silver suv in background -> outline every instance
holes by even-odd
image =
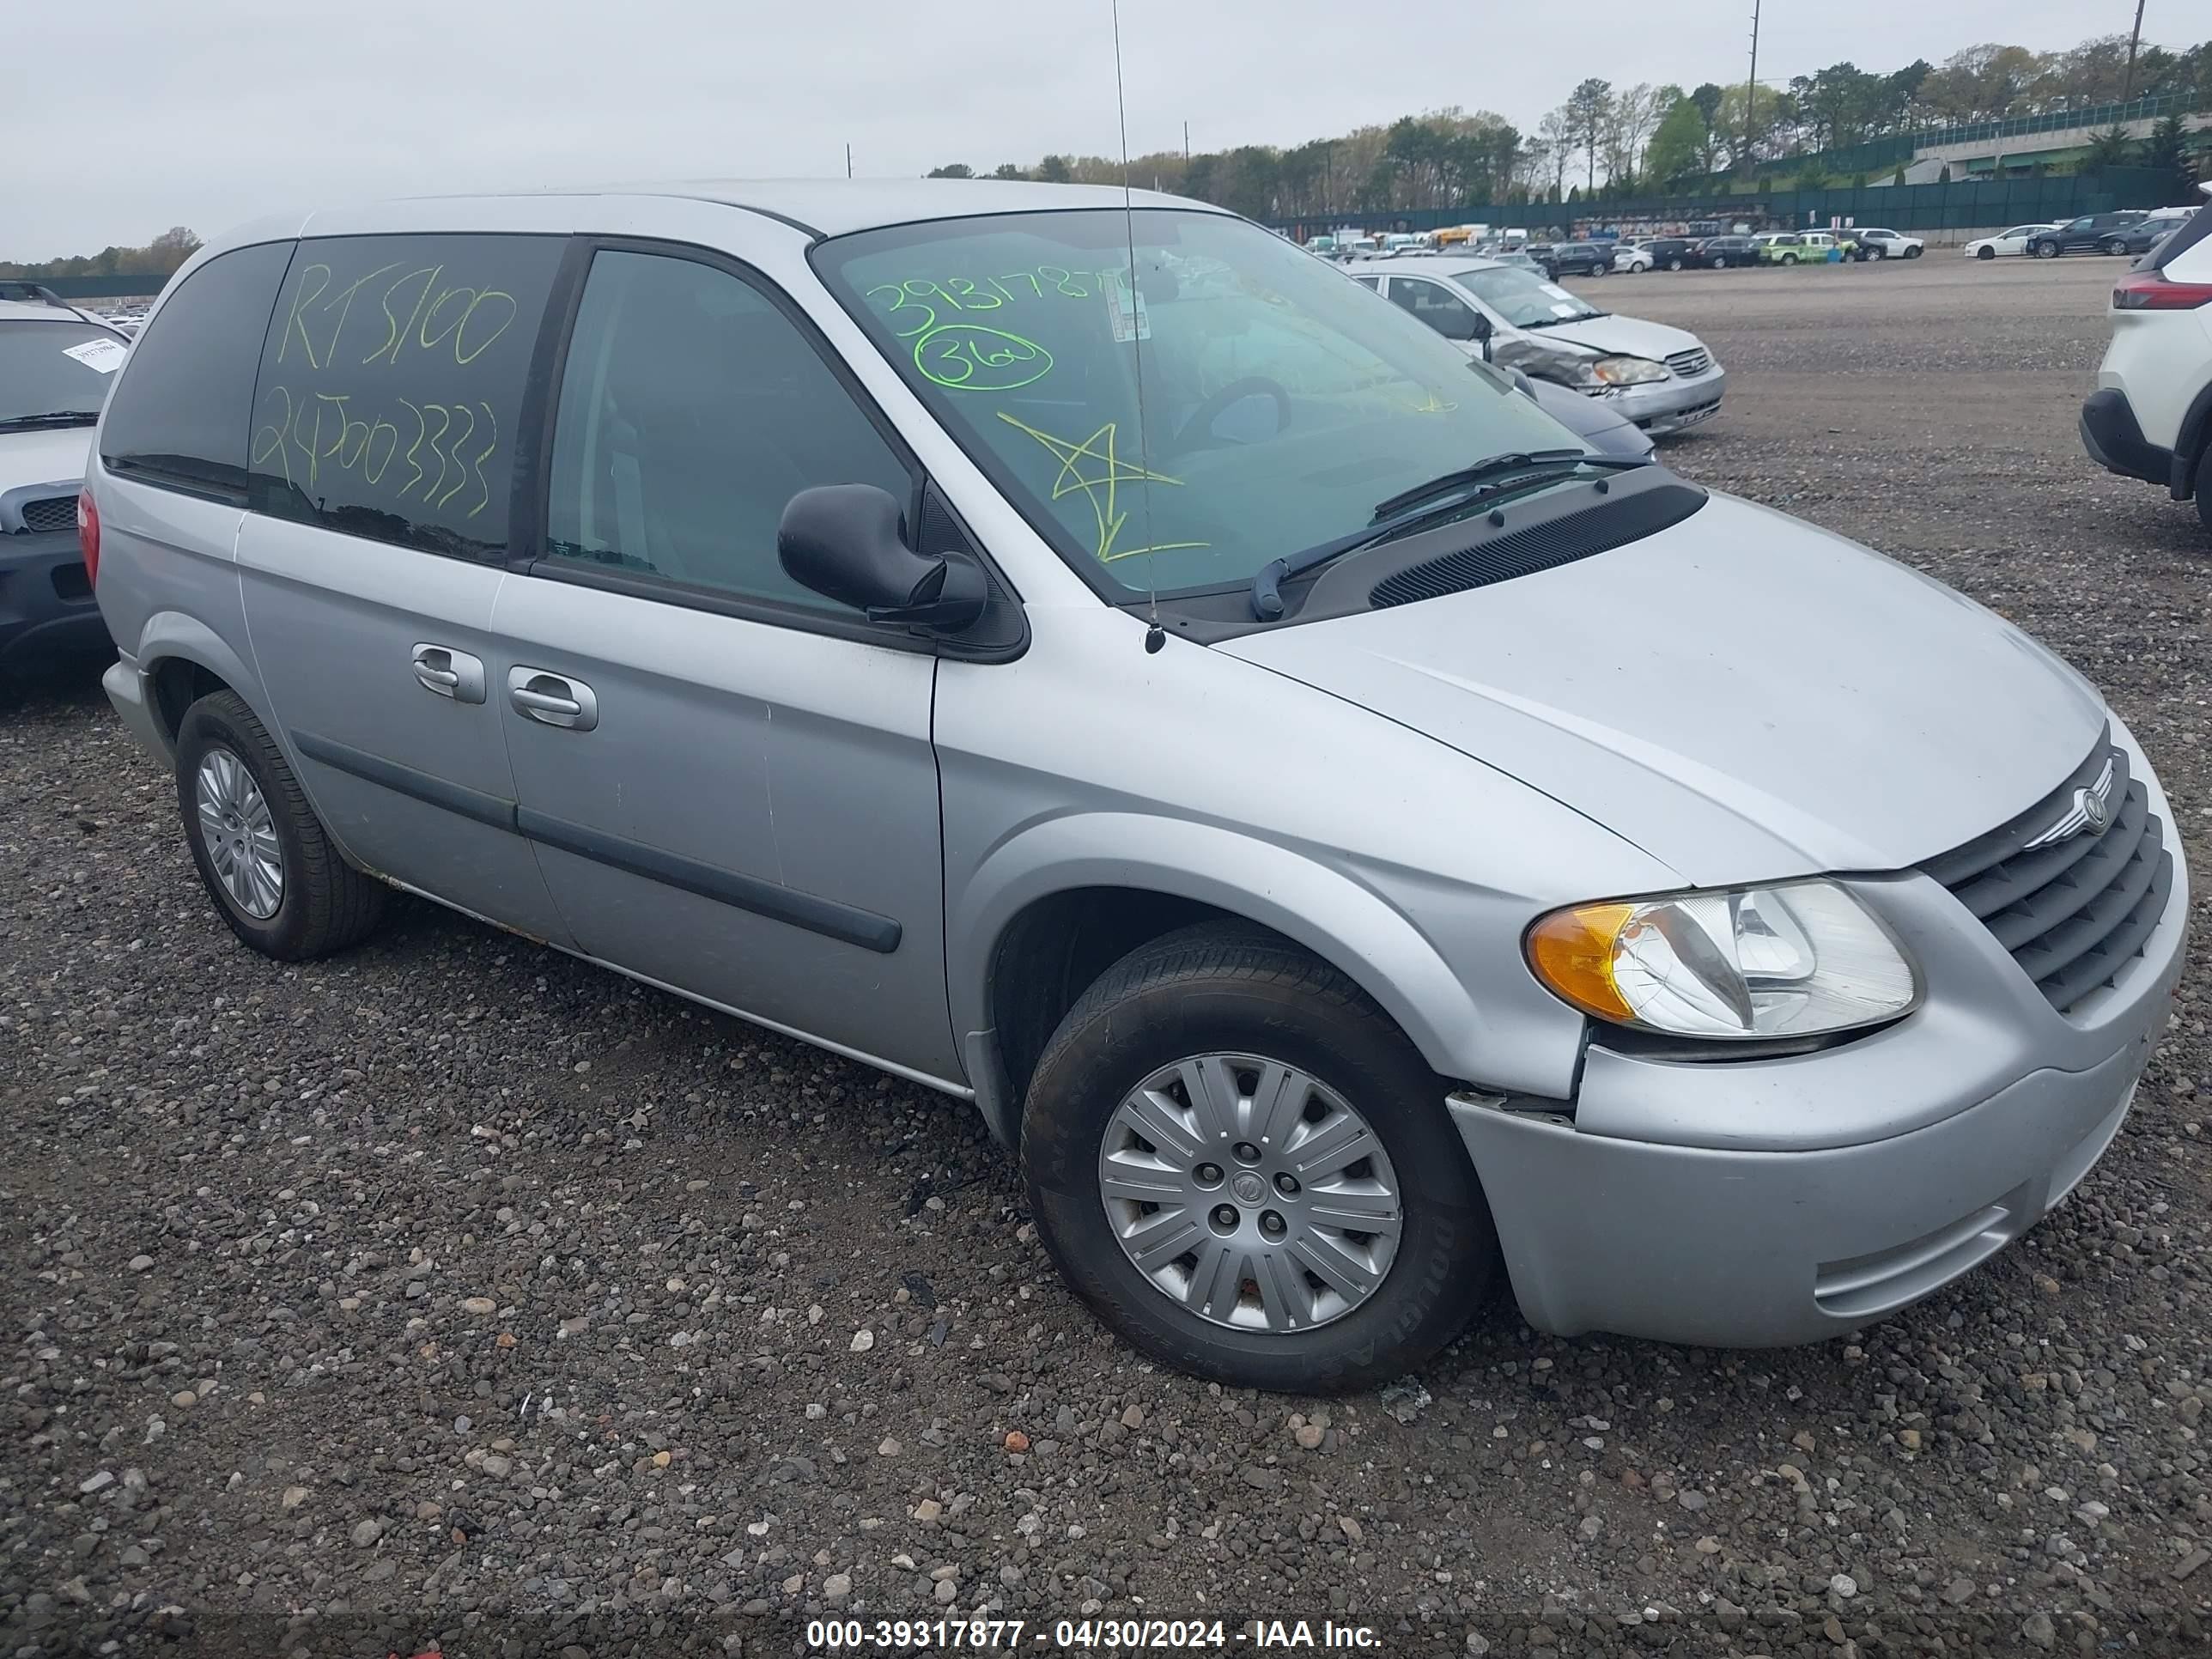
[[[1022,1165],[1028,1204],[1067,1281],[1112,1328],[1167,1363],[1237,1384],[1315,1390],[1387,1378],[1437,1351],[1502,1273],[1534,1326],[1709,1344],[1785,1343],[1849,1331],[1942,1285],[2035,1224],[2118,1133],[2179,972],[2188,890],[2165,798],[2140,747],[2087,684],[2002,619],[1842,538],[1577,442],[1496,368],[1256,226],[1157,194],[964,181],[744,185],[382,204],[259,224],[203,249],[164,294],[106,409],[87,498],[101,607],[125,652],[106,684],[130,729],[173,771],[183,831],[216,914],[256,950],[295,961],[362,940],[392,885],[972,1102]]]
[[[1484,258],[1436,256],[1382,267],[1352,265],[1352,276],[1473,353],[1479,352],[1486,323],[1496,349],[1520,340],[1538,343],[1579,365],[1575,386],[1655,438],[1683,429],[1718,413],[1727,376],[1702,341],[1686,331],[1602,311],[1547,277]]]
[[[0,672],[15,675],[109,648],[78,536],[78,501],[93,425],[129,344],[124,336],[33,284],[0,283]]]

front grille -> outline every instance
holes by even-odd
[[[2127,757],[2106,737],[2064,782],[2026,813],[1922,867],[1985,924],[2059,1012],[2071,1012],[2094,993],[2124,979],[2162,915],[2173,883],[2173,856],[2164,844],[2164,825],[2149,810],[2145,783],[2130,776]],[[2109,765],[2109,824],[2100,832],[2086,827],[2059,840],[2045,840],[2054,825],[2076,811],[2083,791],[2094,789]]]
[[[1677,376],[1686,378],[1703,374],[1711,367],[1711,362],[1709,353],[1700,348],[1670,355],[1663,360],[1669,370]]]
[[[35,499],[22,504],[21,512],[25,529],[34,534],[75,529],[76,522],[76,497],[65,495]]]

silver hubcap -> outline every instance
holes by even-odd
[[[229,899],[240,910],[258,921],[274,915],[284,896],[282,855],[270,808],[256,782],[240,759],[228,749],[215,746],[202,757],[196,775],[196,806],[202,838],[210,862]]]
[[[1124,1098],[1109,1121],[1099,1153],[1100,1192],[1110,1226],[1129,1261],[1162,1293],[1209,1322],[1237,1328],[1288,1333],[1321,1326],[1354,1310],[1382,1284],[1395,1257],[1402,1227],[1398,1182],[1382,1146],[1364,1119],[1336,1091],[1297,1069],[1255,1055],[1208,1053],[1161,1067]]]

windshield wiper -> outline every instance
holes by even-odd
[[[1524,329],[1541,329],[1591,319],[1610,314],[1594,308],[1571,316],[1552,316],[1535,319],[1517,325]]]
[[[41,425],[88,425],[97,422],[98,411],[62,410],[40,414],[0,416],[0,429],[17,428]]]
[[[1262,621],[1277,619],[1284,610],[1279,589],[1283,582],[1340,556],[1388,541],[1432,519],[1456,512],[1503,488],[1506,480],[1534,481],[1587,467],[1626,470],[1656,464],[1651,459],[1604,455],[1576,449],[1559,448],[1500,454],[1468,467],[1442,474],[1378,503],[1368,526],[1262,565],[1253,578],[1250,592],[1255,617]]]

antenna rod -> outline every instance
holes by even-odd
[[[1125,231],[1128,258],[1129,309],[1139,456],[1139,499],[1142,507],[1150,616],[1144,644],[1146,653],[1156,653],[1163,647],[1165,637],[1158,616],[1153,534],[1150,511],[1152,472],[1145,411],[1142,362],[1143,313],[1134,243],[1133,213],[1117,0],[1111,3],[1117,105],[1124,187]]]

